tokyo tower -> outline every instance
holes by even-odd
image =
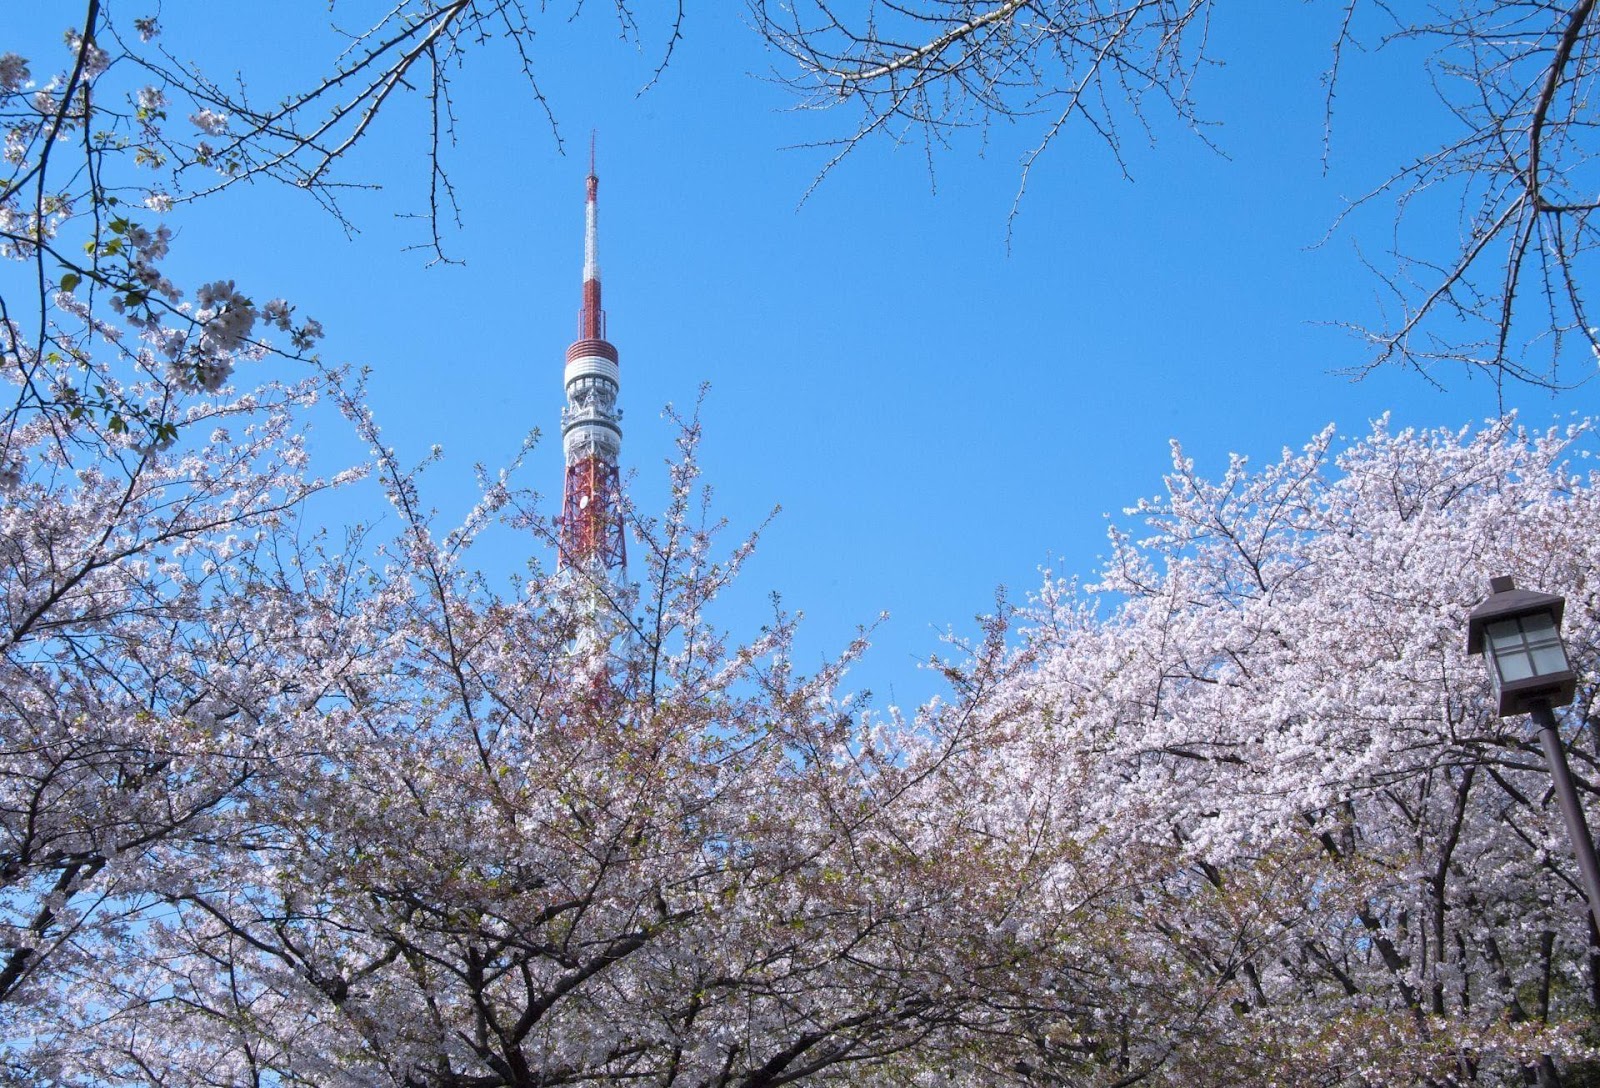
[[[598,257],[597,206],[598,181],[591,147],[590,172],[586,180],[585,255],[577,338],[567,349],[564,379],[566,405],[561,414],[565,472],[562,511],[559,527],[559,566],[594,587],[623,585],[626,561],[618,461],[621,443],[621,411],[617,405],[620,375],[617,350],[606,338],[606,318],[601,299],[601,276]]]

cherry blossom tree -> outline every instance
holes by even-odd
[[[476,533],[499,518],[543,533],[548,527],[529,498],[494,480],[464,528],[440,535],[416,505],[413,481],[378,444],[378,458],[402,531],[335,586],[305,574],[296,609],[260,615],[262,653],[305,680],[276,707],[271,748],[206,816],[205,832],[163,840],[138,925],[84,939],[85,950],[117,941],[117,959],[86,957],[71,977],[77,1000],[34,1010],[25,1060],[63,1083],[519,1085],[613,1081],[760,1086],[899,1070],[958,1068],[973,1040],[1002,1026],[1021,933],[1058,948],[1102,889],[1070,875],[1043,817],[1003,826],[980,815],[1004,783],[974,789],[982,752],[1010,726],[993,696],[1018,664],[997,621],[985,642],[946,667],[956,694],[904,721],[872,717],[838,686],[859,645],[815,676],[801,676],[788,658],[795,621],[779,611],[752,641],[733,643],[708,618],[751,543],[724,551],[696,493],[691,420],[666,515],[638,523],[645,563],[639,596],[623,595],[604,669],[585,659],[601,644],[581,636],[594,598],[571,573],[533,570],[510,597],[491,593],[465,561]]]
[[[1032,721],[991,758],[1015,762],[1020,805],[1079,807],[1080,860],[1126,872],[1130,887],[1106,917],[1114,935],[1102,969],[1123,979],[1115,1004],[1085,1012],[1042,991],[1020,1017],[1036,1082],[1076,1084],[1085,1053],[1095,1054],[1115,1083],[1496,1083],[1592,1074],[1600,961],[1547,773],[1525,721],[1495,718],[1481,662],[1465,655],[1465,618],[1496,572],[1567,595],[1566,637],[1583,680],[1564,724],[1593,823],[1596,811],[1596,655],[1600,618],[1595,474],[1581,465],[1594,443],[1588,425],[1531,435],[1509,421],[1459,433],[1394,431],[1384,422],[1341,450],[1332,430],[1259,472],[1237,459],[1213,482],[1176,449],[1165,496],[1136,507],[1148,535],[1114,534],[1112,559],[1089,597],[1069,583],[1050,583],[1031,615],[1025,645],[1038,662],[1007,691]]]
[[[281,716],[318,698],[317,660],[337,638],[338,568],[314,572],[296,551],[314,552],[314,541],[297,542],[293,526],[309,499],[332,484],[309,475],[297,418],[324,382],[189,397],[168,404],[169,387],[127,386],[119,394],[184,428],[185,440],[151,446],[126,431],[99,429],[82,442],[46,413],[13,423],[5,442],[6,478],[0,485],[1,636],[0,733],[0,1064],[15,1073],[30,1065],[18,1056],[41,1027],[41,1012],[66,999],[86,978],[100,982],[120,977],[161,899],[185,887],[190,876],[171,859],[199,843],[211,844],[253,780],[281,754]],[[31,370],[36,377],[67,364],[50,362]]]
[[[317,626],[334,590],[312,583],[291,526],[326,483],[309,474],[299,429],[305,407],[341,379],[313,367],[306,378],[242,392],[230,385],[237,367],[271,352],[304,354],[321,332],[282,298],[256,302],[226,278],[182,290],[163,271],[173,234],[161,220],[172,194],[150,176],[168,104],[159,87],[118,85],[119,53],[98,4],[92,1],[55,62],[0,54],[0,127],[6,138],[0,178],[0,373],[12,393],[0,418],[0,558],[4,571],[4,723],[0,731],[0,1058],[10,1067],[39,1028],[38,1012],[66,999],[80,977],[116,978],[152,907],[184,877],[162,858],[185,842],[205,841],[259,770],[274,760],[275,721],[285,705],[304,701],[308,673],[283,641],[300,624]],[[153,20],[137,21],[139,35],[154,36]]]

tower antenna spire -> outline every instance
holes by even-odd
[[[592,133],[590,171],[586,180],[585,231],[585,258],[583,272],[583,290],[578,335],[581,340],[603,340],[605,335],[603,310],[601,304],[601,277],[598,253],[598,225],[597,200],[598,180],[594,163],[594,137]]]

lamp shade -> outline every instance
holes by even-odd
[[[1561,596],[1516,589],[1510,576],[1491,579],[1492,594],[1469,615],[1467,651],[1485,654],[1501,717],[1528,712],[1537,701],[1553,707],[1570,703],[1575,695],[1576,679],[1561,640],[1560,628],[1565,602]]]

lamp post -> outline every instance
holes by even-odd
[[[1500,717],[1528,713],[1535,724],[1572,843],[1595,926],[1600,931],[1600,862],[1577,796],[1552,708],[1572,703],[1577,682],[1559,634],[1566,601],[1560,596],[1516,589],[1512,577],[1502,576],[1490,580],[1491,595],[1469,615],[1467,649],[1470,654],[1485,654]]]

